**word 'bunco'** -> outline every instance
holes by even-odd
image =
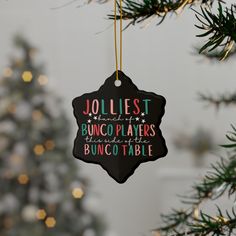
[[[152,152],[152,145],[142,145],[136,144],[132,145],[122,144],[121,145],[115,144],[96,144],[88,145],[90,144],[85,144],[84,147],[84,155],[101,156],[105,155],[108,156],[117,156],[121,154],[125,157],[125,156],[136,157],[144,157],[149,156],[149,157],[153,155]]]
[[[121,137],[130,136],[151,137],[155,136],[156,132],[155,131],[155,125],[153,124],[129,124],[126,126],[122,124],[88,124],[82,123],[81,126],[81,132],[82,136],[87,136],[85,135],[94,136],[123,136]]]
[[[150,99],[137,99],[139,98],[131,99],[128,98],[124,99],[121,98],[117,100],[111,99],[110,98],[107,102],[103,99],[95,99],[89,100],[91,99],[86,99],[85,106],[85,110],[84,108],[83,113],[84,115],[88,115],[89,113],[106,115],[108,114],[115,115],[119,114],[124,115],[137,115],[141,113],[141,107],[144,113],[149,115],[149,105]]]

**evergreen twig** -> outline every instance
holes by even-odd
[[[221,51],[221,60],[224,60],[230,53],[234,51],[235,47],[236,37],[236,5],[232,4],[230,8],[223,8],[221,3],[219,1],[219,5],[217,14],[212,13],[209,9],[201,7],[201,13],[194,10],[196,12],[196,16],[199,21],[202,25],[195,25],[198,29],[205,31],[204,33],[197,35],[197,37],[209,37],[207,42],[203,45],[199,51],[199,53],[206,51],[210,52],[217,48],[223,48]]]
[[[211,96],[213,95],[200,94],[200,99],[210,104],[212,104],[218,108],[219,108],[220,105],[224,105],[226,106],[231,105],[235,105],[236,103],[236,92],[229,94],[227,94],[223,95],[225,94],[220,95],[217,97]]]
[[[149,18],[153,16],[156,16],[161,19],[159,20],[158,24],[161,24],[169,13],[176,13],[182,10],[187,6],[191,6],[196,3],[201,4],[206,4],[210,6],[213,4],[214,0],[159,0],[142,0],[138,1],[134,0],[123,0],[123,4],[122,9],[123,19],[131,21],[128,25],[139,23],[144,21]],[[114,15],[109,15],[109,19],[114,19]],[[120,15],[117,15],[117,19],[120,19]],[[119,11],[121,7],[118,2]]]
[[[173,13],[178,14],[187,6],[191,7],[196,4],[199,4],[202,12],[192,9],[196,13],[196,17],[200,24],[195,26],[204,32],[196,36],[199,37],[208,37],[207,42],[200,48],[199,53],[202,53],[207,56],[210,55],[209,58],[214,58],[214,54],[215,53],[211,54],[212,51],[216,49],[221,49],[219,54],[218,52],[215,56],[220,58],[222,60],[226,59],[229,55],[235,51],[236,33],[236,4],[232,4],[228,7],[222,5],[226,3],[221,0],[176,0],[139,0],[141,1],[133,0],[123,0],[122,11],[123,19],[129,21],[126,27],[140,23],[154,16],[157,16],[159,20],[157,25],[161,24],[165,19],[168,14]],[[211,8],[214,2],[218,2],[218,8],[216,13],[212,12]],[[109,19],[114,19],[114,14],[110,14],[112,15],[108,15]],[[121,6],[117,3],[120,13],[121,11]],[[118,13],[117,18],[118,19],[122,18]]]
[[[161,216],[164,225],[155,230],[161,233],[161,235],[176,235],[180,236],[187,235],[227,235],[231,235],[236,226],[236,213],[233,207],[230,214],[227,210],[224,215],[218,206],[217,208],[218,212],[216,216],[211,216],[198,209],[204,201],[211,199],[218,199],[228,190],[228,196],[235,195],[236,189],[236,158],[235,154],[236,146],[236,128],[232,126],[233,131],[226,135],[226,136],[230,143],[225,145],[220,145],[223,147],[232,150],[232,155],[228,158],[223,158],[214,165],[211,166],[211,169],[200,182],[195,184],[192,188],[192,196],[183,196],[183,200],[182,202],[188,206],[186,210],[173,210],[169,214]]]

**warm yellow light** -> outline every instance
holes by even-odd
[[[45,142],[45,146],[47,150],[53,150],[55,146],[55,144],[53,140],[48,140]]]
[[[219,222],[222,222],[227,223],[229,220],[228,219],[221,216],[217,217],[214,217],[215,220]]]
[[[22,174],[18,176],[18,182],[23,185],[27,184],[29,182],[29,178],[26,174]]]
[[[37,146],[36,144],[34,148],[34,152],[36,155],[40,155],[39,156],[43,154],[45,150],[43,146],[44,145],[39,144]]]
[[[222,217],[221,216],[221,220],[225,223],[226,223],[230,220],[229,219]]]
[[[82,189],[80,188],[75,188],[72,190],[72,194],[74,198],[79,199],[83,197],[84,193]]]
[[[54,217],[48,217],[45,222],[45,223],[48,228],[52,228],[55,227],[56,223],[56,221]]]
[[[198,219],[199,217],[199,210],[197,206],[194,210],[193,214],[195,219]]]
[[[39,220],[43,220],[46,218],[46,214],[47,215],[45,210],[43,209],[39,209],[36,214],[36,218]]]
[[[7,77],[11,77],[13,73],[13,72],[11,68],[5,68],[4,71],[4,76]]]
[[[24,82],[31,82],[33,77],[32,73],[29,71],[24,71],[22,75],[22,78]]]
[[[43,86],[44,84],[45,86],[48,82],[48,78],[44,75],[40,75],[38,78],[38,83]]]
[[[32,119],[36,121],[40,120],[40,118],[41,120],[43,115],[42,112],[39,110],[34,110],[32,113]]]

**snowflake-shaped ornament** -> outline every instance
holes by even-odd
[[[88,163],[100,164],[104,170],[105,169],[109,175],[119,183],[124,183],[134,172],[137,167],[142,163],[155,160],[167,154],[167,148],[159,126],[163,115],[166,102],[165,98],[162,96],[139,90],[127,76],[123,72],[119,71],[118,77],[121,82],[121,86],[115,86],[116,75],[115,73],[105,81],[98,91],[85,94],[74,99],[73,102],[74,113],[79,127],[74,144],[73,153],[75,157]]]

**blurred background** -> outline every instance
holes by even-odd
[[[193,11],[187,10],[178,16],[173,15],[159,26],[155,26],[155,17],[148,27],[144,25],[132,26],[125,30],[123,36],[123,70],[140,89],[163,95],[167,99],[166,112],[161,124],[161,129],[166,140],[169,151],[166,157],[151,163],[142,164],[125,184],[120,185],[108,176],[102,168],[96,165],[89,165],[77,160],[78,170],[74,165],[71,148],[77,130],[71,103],[73,98],[84,93],[96,90],[115,71],[112,21],[106,19],[113,6],[111,2],[103,4],[92,3],[85,5],[79,1],[74,1],[69,5],[58,9],[68,1],[0,0],[0,27],[1,31],[0,56],[0,65],[3,81],[0,86],[1,106],[1,132],[5,134],[0,138],[1,154],[1,180],[0,201],[1,227],[0,231],[3,236],[10,235],[37,235],[126,236],[151,235],[151,230],[157,227],[160,220],[160,214],[180,205],[177,195],[188,191],[191,185],[203,175],[210,163],[218,158],[219,151],[217,145],[224,142],[224,135],[229,129],[235,114],[231,108],[216,110],[198,99],[198,92],[214,93],[232,91],[236,69],[234,57],[225,63],[212,62],[197,54],[193,48],[201,43],[195,36],[198,32],[194,26],[196,22]],[[21,222],[21,229],[7,234],[7,229],[14,229],[14,222]],[[60,215],[62,211],[75,213],[73,217],[71,213],[69,219]],[[36,161],[25,161],[23,156],[34,156]],[[44,162],[36,156],[46,156]],[[21,212],[20,219],[12,216]],[[11,155],[12,161],[5,161]],[[21,188],[27,188],[27,195]],[[35,221],[41,226],[35,228]],[[57,190],[58,195],[52,195]],[[32,173],[27,173],[30,168]],[[43,122],[39,125],[41,118]],[[60,225],[60,229],[55,228]]]

